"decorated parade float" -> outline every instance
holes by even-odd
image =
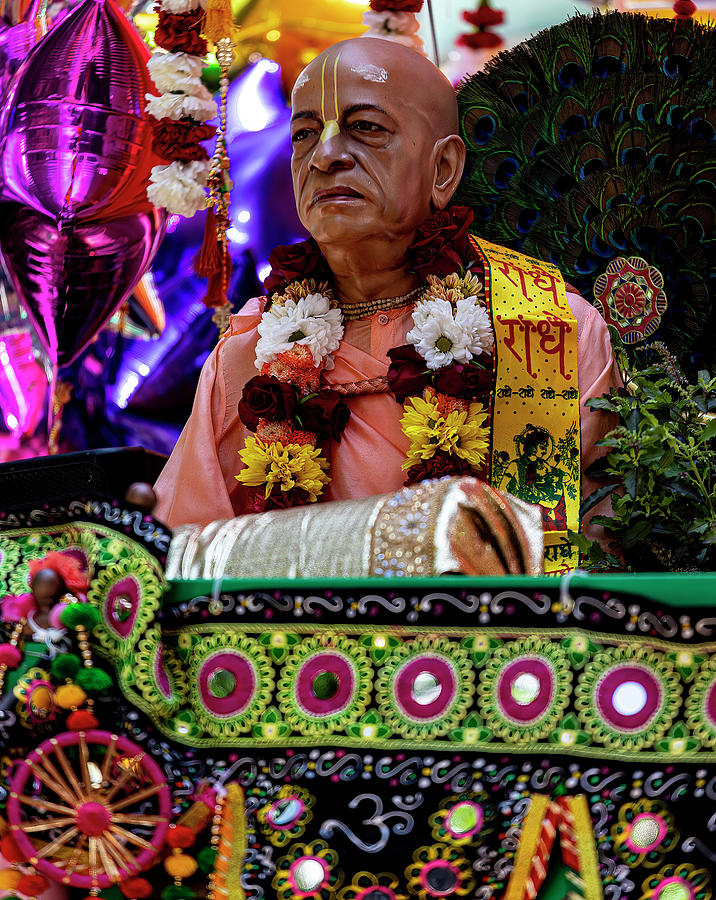
[[[267,60],[242,57],[247,32],[280,41],[276,23],[244,17],[239,32],[224,0],[160,0],[158,14],[137,16],[153,55],[116,0],[83,0],[55,16],[46,2],[13,11],[0,37],[0,247],[3,263],[0,399],[5,423],[18,440],[33,436],[49,379],[48,455],[0,464],[0,892],[5,897],[191,900],[534,900],[711,900],[716,886],[716,328],[712,298],[716,193],[715,32],[682,0],[663,18],[613,12],[577,16],[493,57],[501,14],[480,1],[459,44],[474,66],[455,89],[422,50],[414,0],[371,0],[365,37],[313,23],[311,53],[284,63],[293,108],[271,121],[292,144],[291,170],[301,231],[270,254],[258,300],[237,253],[236,159],[229,153],[249,90],[234,67],[250,62],[251,89],[266,91]],[[89,407],[102,351],[167,319],[150,267],[166,246],[192,263],[221,338],[203,363],[193,407],[170,458],[141,449],[82,450],[69,382]],[[125,407],[139,383],[141,365],[119,391]],[[192,251],[184,230],[200,220]]]

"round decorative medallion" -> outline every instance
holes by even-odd
[[[249,639],[228,632],[210,635],[191,647],[190,666],[191,703],[197,721],[213,737],[227,737],[246,732],[255,724],[270,702],[273,686],[272,668],[263,650]]]
[[[292,649],[283,666],[278,687],[279,708],[287,721],[297,730],[304,734],[319,734],[355,721],[366,711],[370,695],[371,666],[365,649],[353,640],[338,636],[332,636],[326,639],[303,638]]]
[[[444,638],[425,638],[396,645],[381,666],[376,685],[376,695],[383,717],[399,735],[410,738],[427,738],[448,733],[452,728],[458,727],[470,704],[474,693],[474,672],[464,648]]]
[[[670,662],[664,655],[645,648],[624,647],[604,650],[595,655],[580,676],[576,691],[576,706],[579,716],[587,730],[598,740],[610,748],[630,750],[648,746],[660,738],[671,725],[680,705],[681,683]]]
[[[687,724],[697,737],[708,747],[716,747],[716,657],[712,656],[703,663],[696,676],[691,687],[686,703],[687,717]]]
[[[557,645],[539,637],[506,643],[495,650],[482,672],[479,690],[482,716],[488,727],[501,737],[520,743],[536,740],[545,736],[555,728],[569,700],[572,676],[566,653]]]
[[[663,290],[664,280],[660,272],[640,257],[618,257],[610,262],[605,272],[598,277],[594,285],[594,304],[607,323],[616,329],[624,343],[630,345],[644,340],[656,332],[667,306],[667,300]]]

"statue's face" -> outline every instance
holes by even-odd
[[[431,210],[431,194],[435,168],[432,156],[436,132],[430,116],[430,97],[417,95],[425,81],[412,78],[403,53],[400,64],[390,65],[383,47],[377,55],[370,45],[386,43],[365,39],[339,45],[313,62],[298,79],[292,95],[292,175],[298,214],[304,226],[319,243],[344,243],[380,234],[394,237],[411,236]],[[361,45],[368,45],[369,51],[361,50]]]

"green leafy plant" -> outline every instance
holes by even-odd
[[[626,568],[635,571],[692,571],[716,569],[716,380],[706,370],[699,372],[697,384],[689,384],[663,346],[653,345],[662,361],[630,373],[625,388],[586,403],[592,408],[616,413],[621,423],[598,443],[608,448],[607,455],[594,463],[586,473],[605,482],[582,504],[582,516],[608,495],[611,499],[613,516],[594,516],[593,522],[603,526],[611,541],[612,554],[583,535],[574,536],[583,554],[583,564],[588,568]]]

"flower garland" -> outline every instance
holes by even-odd
[[[424,52],[423,42],[418,33],[419,25],[416,14],[422,10],[423,0],[370,0],[370,7],[363,15],[362,20],[369,30],[362,37],[374,37],[392,40],[420,52]]]
[[[489,398],[494,385],[493,362],[494,338],[483,286],[473,272],[468,230],[473,212],[458,207],[433,215],[421,225],[409,250],[413,263],[411,269],[428,283],[426,293],[415,307],[407,344],[389,351],[388,389],[403,407],[401,426],[410,443],[403,467],[407,483],[450,474],[476,474],[485,477],[489,450]],[[260,337],[256,349],[256,366],[261,374],[247,382],[239,406],[239,416],[251,433],[239,454],[245,466],[235,478],[250,489],[252,511],[287,507],[317,501],[329,480],[327,454],[317,445],[339,439],[349,419],[349,410],[337,392],[319,387],[322,372],[333,367],[332,355],[343,336],[342,317],[329,284],[330,273],[313,239],[276,249],[270,258],[272,269],[265,286],[271,296],[258,328]]]
[[[201,33],[204,21],[204,6],[207,0],[161,0],[155,37],[156,44],[164,49],[154,53],[148,63],[149,72],[160,95],[147,94],[147,112],[154,120],[153,150],[162,158],[170,160],[169,164],[152,167],[147,197],[155,206],[166,208],[168,212],[190,217],[206,206],[206,187],[209,175],[208,153],[201,143],[214,135],[216,129],[203,123],[217,115],[216,104],[201,80],[203,58],[207,51],[207,42]]]
[[[316,444],[331,438],[338,440],[349,418],[348,408],[336,392],[319,388],[321,372],[333,366],[332,354],[338,347],[344,331],[340,311],[327,284],[304,278],[287,286],[283,293],[275,294],[258,327],[260,337],[256,349],[256,366],[261,373],[246,384],[239,406],[240,419],[252,433],[240,453],[244,468],[236,478],[251,489],[251,510],[258,511],[316,501],[329,481],[326,471],[329,465],[326,455]]]

